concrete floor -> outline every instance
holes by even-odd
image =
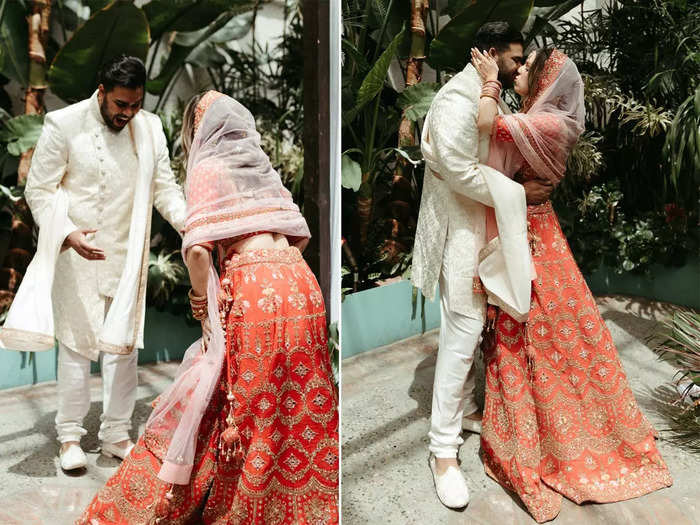
[[[342,361],[342,521],[344,525],[375,524],[495,524],[502,525],[535,523],[517,501],[486,475],[478,457],[479,439],[478,435],[466,434],[459,456],[471,493],[471,504],[464,511],[453,511],[442,506],[436,497],[428,464],[427,439],[437,341],[437,330],[424,335],[399,342]],[[597,300],[604,318],[612,334],[631,384],[643,411],[662,434],[668,423],[658,412],[660,405],[659,396],[673,399],[673,393],[668,385],[676,370],[669,364],[658,360],[646,340],[656,331],[657,321],[668,314],[669,306],[638,299],[608,297]],[[700,468],[700,456],[660,439],[658,446],[670,469],[674,480],[673,486],[638,499],[614,504],[578,506],[566,500],[558,517],[551,523],[564,524],[700,524],[700,485],[696,479]]]
[[[57,456],[58,446],[54,425],[56,386],[54,381],[33,386],[0,391],[0,525],[62,525],[72,523],[89,503],[96,492],[119,466],[119,460],[100,455],[97,434],[102,406],[101,401],[93,401],[85,423],[88,433],[81,443],[88,456],[88,467],[68,475],[60,469]],[[171,383],[179,363],[162,363],[154,365],[144,365],[139,368],[139,384],[133,422],[132,438],[136,438],[143,428],[151,410],[150,402]],[[101,378],[97,375],[91,377],[91,399],[102,400]]]

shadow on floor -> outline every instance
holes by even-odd
[[[24,476],[42,478],[58,476],[54,459],[58,452],[58,445],[54,422],[56,412],[54,411],[42,415],[36,422],[34,427],[23,431],[5,435],[0,438],[0,442],[4,442],[18,439],[32,435],[44,435],[49,441],[38,448],[31,450],[24,459],[8,468],[8,472]],[[102,409],[102,401],[92,402],[89,411],[84,421],[87,434],[81,441],[81,445],[84,450],[94,452],[98,450],[100,445],[97,437]],[[136,401],[132,424],[131,438],[135,441],[137,431],[147,420],[152,410],[151,403],[154,398],[149,396]],[[119,465],[117,460],[99,456],[98,465],[107,467]],[[73,476],[80,476],[85,473],[84,469],[66,475]]]

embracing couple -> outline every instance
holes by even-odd
[[[40,228],[37,252],[24,277],[0,335],[2,348],[33,351],[50,350],[59,339],[56,427],[61,468],[71,470],[87,467],[87,457],[79,445],[90,404],[90,363],[101,358],[104,398],[99,435],[103,454],[125,459],[115,474],[97,494],[78,522],[87,524],[206,523],[338,523],[338,428],[337,395],[329,362],[323,296],[301,253],[310,236],[307,224],[261,147],[253,116],[241,103],[212,90],[192,97],[184,110],[181,138],[187,166],[184,196],[171,171],[166,139],[159,117],[142,110],[146,71],[140,59],[121,55],[104,66],[97,91],[88,99],[47,114],[26,185],[25,197]],[[136,397],[138,348],[143,348],[146,282],[148,270],[151,213],[154,206],[183,237],[182,252],[192,285],[189,296],[194,318],[201,321],[203,336],[188,348],[173,384],[157,398],[143,434],[135,445],[128,436]]]
[[[525,58],[522,36],[505,22],[488,22],[477,31],[470,63],[437,93],[426,118],[421,141],[426,167],[413,259],[413,282],[430,299],[440,284],[441,324],[432,403],[429,462],[439,499],[451,509],[467,506],[470,493],[456,458],[463,429],[481,434],[481,454],[486,472],[503,486],[517,494],[538,523],[550,520],[558,515],[563,495],[575,502],[612,502],[637,497],[673,483],[655,444],[656,433],[637,405],[609,332],[571,252],[548,197],[566,172],[567,159],[585,126],[583,82],[574,63],[558,49],[536,49]],[[482,416],[476,404],[473,359],[484,329],[485,405]],[[512,88],[521,97],[521,110],[512,114],[500,97],[502,88]]]

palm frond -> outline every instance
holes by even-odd
[[[676,389],[669,386],[659,387],[653,394],[656,412],[669,422],[669,427],[664,430],[668,439],[678,445],[700,453],[700,400],[692,400],[686,399],[693,386],[700,384],[700,313],[692,310],[679,310],[674,312],[673,317],[664,323],[660,332],[661,339],[655,350],[663,357],[675,363],[680,368],[675,378]]]

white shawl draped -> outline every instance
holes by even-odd
[[[138,113],[129,124],[139,164],[139,168],[129,232],[127,259],[115,296],[108,311],[98,339],[98,350],[110,353],[125,354],[144,344],[138,340],[139,328],[143,322],[143,309],[139,299],[142,295],[140,291],[146,283],[148,248],[153,189],[154,151],[153,137],[146,116]],[[44,225],[39,232],[37,251],[27,270],[8,313],[4,326],[0,331],[0,347],[10,350],[23,351],[41,351],[53,349],[55,345],[52,294],[56,262],[63,244],[68,213],[68,197],[59,185],[50,209],[46,212],[49,216],[38,222]]]

